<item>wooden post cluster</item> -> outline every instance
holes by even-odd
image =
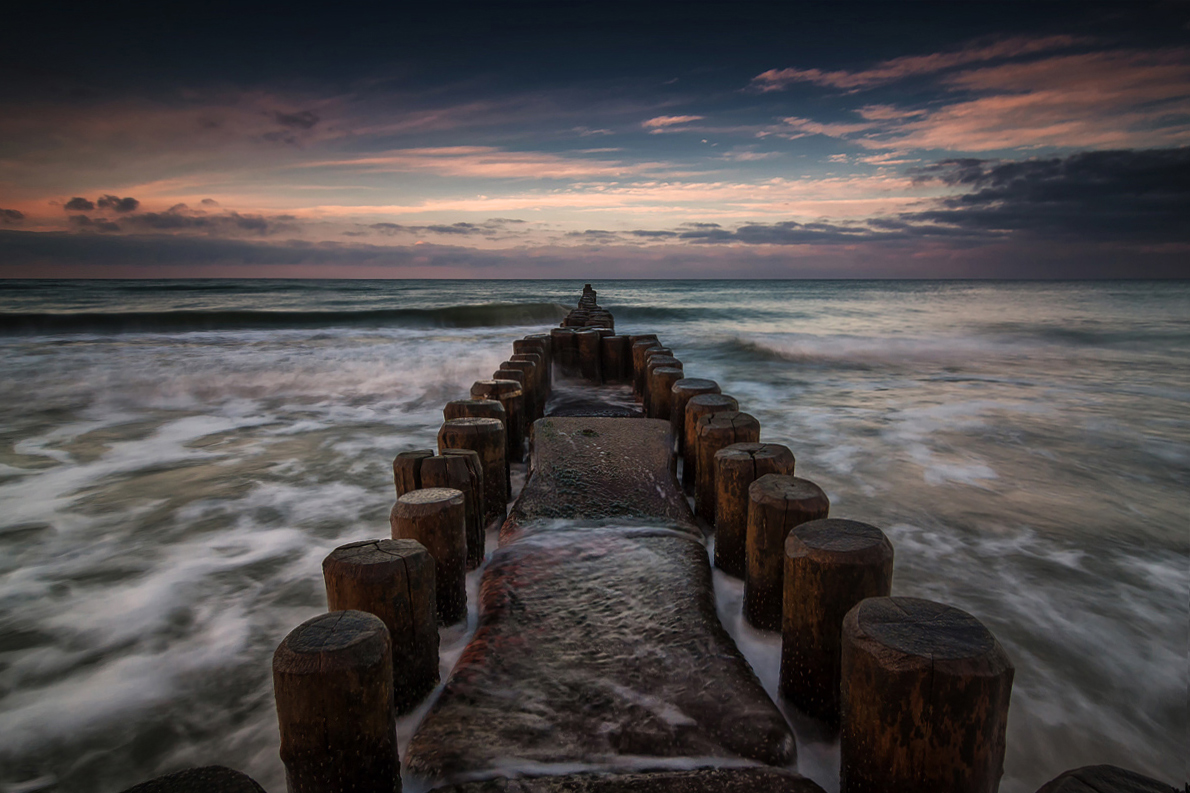
[[[821,519],[807,522],[790,530],[784,545],[782,648],[779,692],[804,713],[837,728],[839,721],[839,701],[842,643],[842,624],[847,612],[865,598],[889,596],[891,588],[894,554],[891,543],[878,528],[861,522],[837,519]]]
[[[466,571],[482,565],[486,527],[505,518],[510,492],[509,462],[521,462],[529,427],[546,413],[555,372],[595,384],[630,382],[648,417],[671,422],[685,486],[694,490],[697,515],[716,526],[715,566],[744,579],[743,615],[756,628],[782,631],[780,694],[801,711],[841,730],[841,793],[995,793],[1001,776],[1013,668],[993,635],[970,614],[931,601],[890,597],[894,549],[879,529],[861,522],[828,518],[829,500],[817,484],[794,476],[795,456],[785,445],[759,443],[759,422],[711,380],[685,377],[684,367],[654,334],[616,335],[614,319],[587,283],[577,304],[556,329],[518,339],[492,380],[476,381],[468,398],[446,404],[436,455],[430,449],[401,452],[392,463],[397,501],[390,516],[392,538],[348,543],[325,557],[323,569],[330,613],[305,622],[286,637],[273,656],[274,683],[289,792],[312,793],[353,790],[399,792],[401,783],[394,717],[411,709],[439,683],[437,627],[464,619],[467,612]]]
[[[291,793],[338,793],[342,791],[401,791],[400,766],[395,734],[392,642],[382,619],[358,609],[325,613],[303,623],[287,635],[274,653],[272,664],[273,681],[281,739],[280,756],[286,770],[287,789]]]
[[[709,522],[714,522],[716,509],[715,454],[720,450],[736,443],[755,443],[759,441],[760,428],[758,420],[749,414],[736,411],[727,411],[706,414],[698,417],[695,428],[695,448],[697,460],[695,498],[696,515]]]
[[[848,612],[842,624],[841,682],[841,793],[995,793],[1002,775],[1007,717],[1014,670],[1002,647],[988,629],[965,611],[932,601],[903,597],[866,598]]]
[[[716,493],[714,522],[716,534],[714,562],[717,567],[738,578],[744,578],[746,571],[746,548],[749,502],[749,486],[757,479],[768,474],[794,475],[795,457],[788,447],[779,444],[735,443],[720,450],[714,454]]]
[[[438,655],[439,647],[434,559],[422,544],[413,540],[380,539],[356,542],[341,546],[325,558],[322,564],[329,611],[357,610],[370,613],[381,619],[388,631],[392,646],[393,690],[394,704],[398,714],[408,712],[439,683]]]
[[[750,483],[746,548],[746,567],[744,597],[744,615],[754,627],[769,630],[780,630],[782,622],[784,547],[786,537],[791,529],[809,521],[827,518],[830,502],[822,489],[809,480],[780,474],[767,474]]]
[[[435,487],[410,491],[398,498],[390,517],[392,538],[415,540],[425,546],[435,561],[436,603],[439,622],[446,626],[466,618],[467,604],[465,580],[467,560],[464,493],[454,488]]]

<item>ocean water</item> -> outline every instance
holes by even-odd
[[[442,407],[508,358],[512,340],[555,323],[578,298],[581,281],[199,281],[73,282],[9,281],[0,286],[0,791],[114,791],[181,766],[220,763],[246,771],[274,793],[284,790],[269,667],[272,651],[289,629],[325,609],[320,559],[342,542],[388,534],[392,457],[401,450],[433,447]],[[616,315],[618,332],[657,332],[684,363],[687,375],[714,378],[762,423],[762,439],[790,445],[800,474],[821,484],[832,500],[832,515],[869,521],[888,532],[896,551],[893,593],[939,599],[973,613],[995,633],[1016,665],[1003,792],[1027,793],[1068,767],[1107,761],[1181,785],[1187,774],[1187,663],[1190,581],[1190,282],[594,282],[601,303]],[[775,686],[780,640],[739,623],[739,583],[716,575],[721,616],[770,690]],[[803,773],[837,790],[837,744],[802,728],[793,712]],[[444,635],[443,667],[448,670],[467,638],[465,625]],[[416,714],[401,723],[402,746],[416,724]]]

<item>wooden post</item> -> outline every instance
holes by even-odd
[[[503,372],[513,370],[521,372],[524,387],[525,407],[524,425],[526,434],[528,427],[539,415],[544,398],[544,393],[539,384],[538,379],[537,364],[531,361],[519,360],[510,360],[502,363],[497,373],[504,378]],[[526,357],[513,355],[513,358]]]
[[[708,379],[692,378],[684,378],[673,384],[670,410],[671,418],[671,429],[676,440],[678,456],[683,455],[685,448],[684,432],[686,405],[692,397],[704,394],[720,394],[720,387],[716,382]]]
[[[1038,789],[1036,793],[1130,793],[1179,793],[1176,789],[1165,783],[1120,767],[1103,764],[1089,766],[1085,766],[1064,772]],[[1190,793],[1190,783],[1183,790]]]
[[[582,377],[589,382],[597,384],[602,384],[601,355],[601,336],[597,330],[591,329],[583,329],[574,334],[578,354],[579,370]]]
[[[497,399],[461,399],[448,402],[443,409],[444,420],[463,418],[491,418],[499,420],[502,426],[506,424],[507,414],[502,404]]]
[[[672,386],[684,377],[684,371],[679,361],[674,364],[658,366],[652,369],[650,375],[650,400],[647,415],[652,418],[669,421],[671,417],[672,393]]]
[[[393,465],[394,481],[397,498],[409,491],[421,488],[421,467],[424,459],[433,457],[434,451],[426,449],[401,452],[394,458]]]
[[[422,488],[455,488],[464,494],[467,558],[467,570],[475,569],[482,563],[485,547],[484,497],[481,462],[477,453],[467,449],[446,449],[440,456],[424,459],[421,468]]]
[[[841,714],[841,793],[995,793],[1002,775],[1006,725],[1014,669],[999,642],[979,621],[962,610],[930,601],[900,596],[865,599],[845,616],[842,629]]]
[[[695,499],[696,514],[709,523],[715,520],[716,487],[714,457],[719,450],[735,443],[759,442],[760,426],[758,420],[749,414],[735,411],[706,414],[697,419],[695,449],[697,460]]]
[[[507,414],[506,429],[506,456],[508,462],[521,462],[523,458],[523,429],[524,399],[520,384],[514,380],[493,379],[477,381],[472,384],[470,393],[473,398],[497,399],[503,406]]]
[[[839,700],[843,621],[848,611],[865,598],[889,596],[891,588],[894,554],[892,545],[879,529],[866,523],[837,519],[813,520],[793,528],[785,539],[780,693],[802,712],[835,728],[839,726]]]
[[[601,357],[603,374],[605,382],[622,382],[630,379],[631,371],[629,336],[609,335],[603,337],[601,341]]]
[[[552,389],[552,375],[551,370],[554,362],[552,355],[552,339],[550,334],[534,334],[513,342],[514,352],[519,353],[527,353],[536,352],[542,356],[543,372],[542,377],[547,395]]]
[[[503,365],[493,373],[492,378],[497,381],[510,380],[517,383],[521,391],[520,412],[518,419],[518,425],[522,446],[526,436],[528,426],[532,421],[534,407],[532,394],[524,372],[518,369],[510,369]]]
[[[369,612],[381,619],[388,630],[392,646],[393,685],[394,703],[398,715],[408,712],[439,683],[439,639],[436,609],[434,560],[424,546],[413,540],[380,539],[356,542],[338,547],[324,559],[322,564],[329,611],[353,610]]]
[[[642,395],[645,387],[644,378],[647,371],[645,364],[645,356],[647,351],[656,348],[661,349],[661,344],[655,340],[646,339],[632,344],[634,393],[638,396]]]
[[[435,561],[436,601],[439,623],[449,625],[466,618],[467,602],[465,582],[467,549],[466,544],[465,503],[463,492],[453,488],[426,488],[409,492],[398,499],[391,517],[392,538],[416,540],[426,547]]]
[[[565,327],[552,329],[550,333],[554,359],[554,364],[561,375],[565,377],[573,377],[577,375],[577,353],[576,342],[573,329]]]
[[[272,670],[280,733],[280,755],[286,771],[288,793],[339,793],[343,791],[379,791],[399,793],[401,786],[400,767],[396,742],[391,641],[384,623],[374,615],[354,610],[324,613],[300,625],[287,635],[273,655]]]
[[[538,353],[515,353],[510,357],[509,364],[527,364],[529,367],[522,366],[514,368],[525,368],[528,377],[532,383],[533,401],[535,410],[527,418],[533,420],[542,417],[548,394],[548,390],[545,380],[545,366],[542,355]]]
[[[829,499],[817,485],[806,479],[777,474],[766,474],[749,485],[749,501],[746,546],[747,562],[744,591],[744,615],[753,627],[768,630],[780,630],[782,621],[784,550],[785,539],[791,529],[809,521],[827,518],[829,510]]]
[[[477,453],[481,462],[484,491],[484,505],[485,527],[494,521],[502,522],[506,516],[510,492],[509,471],[505,455],[506,446],[504,424],[498,420],[486,418],[464,418],[447,420],[440,429],[438,436],[438,446],[440,454],[449,449],[469,449]]]
[[[787,446],[765,443],[736,443],[723,448],[714,455],[716,493],[714,565],[735,577],[743,579],[746,573],[746,545],[749,503],[749,487],[753,481],[767,474],[794,475],[795,457]]]
[[[697,431],[698,421],[705,415],[721,412],[738,411],[738,403],[736,399],[728,395],[713,393],[694,396],[687,400],[683,430],[682,483],[688,492],[693,492],[696,486],[698,457],[697,452]]]
[[[668,353],[663,354],[656,350],[652,350],[647,353],[645,380],[645,385],[642,392],[643,404],[647,416],[656,418],[650,412],[652,405],[653,370],[662,367],[684,368],[681,362],[675,357]]]

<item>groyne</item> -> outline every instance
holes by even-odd
[[[763,427],[722,385],[696,376],[654,334],[621,335],[589,285],[560,327],[519,340],[495,374],[446,407],[437,449],[402,453],[393,464],[396,495],[389,536],[337,548],[323,565],[330,610],[291,631],[273,659],[283,762],[289,791],[399,791],[403,783],[442,793],[592,791],[780,791],[811,793],[822,788],[798,774],[793,732],[718,619],[708,543],[717,536],[713,565],[745,581],[744,617],[756,628],[782,632],[781,697],[841,739],[841,791],[995,792],[1002,772],[1013,666],[997,640],[975,617],[942,603],[891,595],[895,550],[879,528],[832,515],[826,494],[797,469],[793,449],[762,441]],[[466,611],[463,575],[484,560],[476,631],[442,687],[436,689],[437,626],[457,622]],[[1172,791],[1168,786],[1121,770],[1098,767],[1073,770],[1045,786],[1042,791]],[[439,692],[407,746],[397,746],[392,724],[431,690]],[[525,460],[528,479],[510,507],[510,465]],[[500,527],[498,547],[486,550],[479,522]],[[242,790],[246,780],[229,772],[225,788],[210,782],[208,790]]]

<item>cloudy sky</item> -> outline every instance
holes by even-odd
[[[1190,277],[1190,3],[820,3],[494,3],[395,5],[380,13],[331,4],[317,17],[280,8],[172,6],[147,14],[114,4],[22,10],[0,33],[0,276],[632,277]]]

